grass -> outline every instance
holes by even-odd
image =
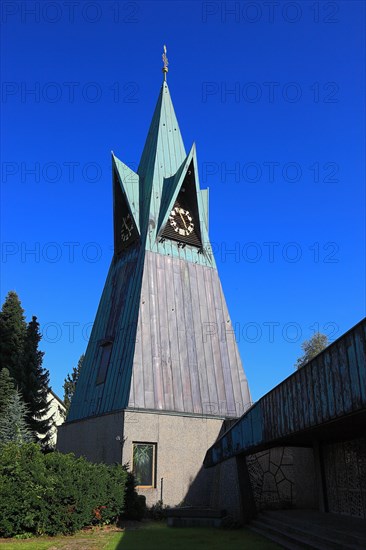
[[[0,550],[11,550],[99,550],[112,549],[117,548],[120,541],[124,533],[120,530],[113,528],[104,528],[100,529],[96,528],[79,532],[73,536],[37,537],[26,539],[10,539],[0,540]]]
[[[155,550],[200,550],[206,548],[212,550],[223,550],[227,548],[231,550],[275,550],[281,547],[246,529],[230,530],[224,530],[209,528],[169,528],[163,523],[142,524],[140,528],[122,531],[114,529],[96,529],[89,531],[82,531],[73,536],[44,537],[22,540],[0,541],[0,548],[6,550],[144,550],[148,549]]]

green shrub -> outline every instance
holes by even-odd
[[[169,507],[170,506],[164,505],[162,500],[159,500],[153,505],[149,508],[147,514],[149,518],[155,521],[161,521],[166,518],[166,512]]]
[[[44,455],[38,445],[34,444],[17,445],[12,443],[3,447],[0,462],[0,500],[2,508],[0,516],[0,536],[8,537],[25,533],[54,535],[60,533],[72,533],[87,525],[114,522],[123,511],[127,473],[120,465],[110,466],[102,464],[93,464],[82,458],[76,458],[71,454],[66,455],[56,452]]]
[[[36,444],[30,444],[19,446],[15,442],[2,447],[0,462],[0,499],[1,503],[0,526],[0,536],[11,536],[27,532],[35,532],[41,528],[45,514],[45,494],[47,487],[47,477],[42,453]]]
[[[146,497],[142,495],[138,495],[135,488],[136,486],[136,482],[133,473],[127,471],[128,465],[125,465],[123,468],[125,469],[127,476],[125,498],[125,508],[123,516],[126,519],[141,521],[144,517],[146,513]]]

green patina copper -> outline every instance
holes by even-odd
[[[114,221],[114,253],[96,316],[81,373],[68,417],[69,422],[128,408],[173,411],[177,412],[237,416],[249,405],[250,395],[234,337],[227,341],[226,332],[231,335],[232,328],[208,237],[208,190],[200,190],[195,144],[186,152],[166,81],[164,78],[137,172],[132,170],[112,153]],[[178,197],[180,201],[190,200],[194,211],[194,242],[173,232],[167,237],[166,230],[173,231],[169,218]],[[123,235],[130,231],[131,235],[124,240]],[[224,329],[225,339],[220,336]]]
[[[117,173],[124,193],[127,198],[145,249],[165,255],[181,257],[185,260],[215,268],[215,261],[212,255],[208,232],[208,190],[200,190],[196,150],[195,143],[187,156],[166,80],[162,85],[137,172],[136,173],[128,167],[112,153],[113,166]],[[184,178],[192,161],[193,165],[199,216],[200,232],[202,239],[202,250],[192,247],[180,248],[177,243],[170,241],[161,242],[160,235],[165,226],[176,199],[181,189]]]

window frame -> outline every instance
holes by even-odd
[[[147,485],[137,484],[136,487],[138,488],[149,489],[156,488],[157,468],[157,443],[149,441],[132,441],[132,472],[135,476],[134,467],[134,450],[135,446],[140,445],[147,445],[151,446],[153,450],[152,457],[152,485]]]
[[[102,340],[99,345],[99,355],[98,368],[96,376],[96,380],[95,384],[98,385],[104,384],[106,379],[110,363],[112,352],[113,344],[113,340]],[[104,374],[102,379],[101,374],[103,374],[102,367],[103,354],[107,352],[109,350],[109,354],[106,365],[104,369]]]

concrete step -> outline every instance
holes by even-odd
[[[250,529],[264,536],[290,550],[302,550],[304,549],[329,550],[330,547],[319,545],[315,545],[311,543],[305,534],[301,532],[297,533],[291,532],[286,527],[282,528],[274,524],[268,522],[264,522],[259,519],[253,520],[249,526]]]
[[[226,519],[227,514],[225,510],[220,510],[207,508],[189,507],[183,507],[179,508],[170,508],[166,510],[167,524],[172,527],[194,527],[198,526],[211,527],[222,527],[224,519]]]
[[[226,510],[220,510],[208,508],[196,507],[190,507],[186,507],[174,508],[167,508],[165,511],[167,517],[177,517],[181,518],[185,517],[194,518],[221,518],[227,515]]]
[[[319,525],[315,525],[310,521],[300,521],[294,518],[294,522],[289,518],[278,518],[275,514],[267,513],[263,513],[250,523],[250,528],[289,549],[301,549],[299,548],[322,550],[364,550],[366,546],[363,539],[348,532],[332,530],[328,527],[323,528]]]
[[[252,531],[276,543],[282,547],[288,550],[303,550],[304,548],[309,549],[309,545],[305,546],[299,542],[295,542],[294,539],[290,538],[286,535],[284,536],[278,533],[279,532],[272,531],[266,528],[263,529],[254,525],[253,522],[247,527]]]
[[[223,526],[223,518],[216,518],[194,517],[167,517],[167,525],[170,527],[212,527],[219,528]]]
[[[261,514],[260,521],[277,526],[280,530],[284,530],[295,535],[305,535],[313,544],[317,543],[321,545],[325,543],[331,548],[335,550],[341,550],[345,549],[356,550],[364,550],[366,547],[366,536],[357,529],[359,521],[356,526],[353,525],[354,519],[345,517],[340,518],[327,514],[315,514],[310,511],[308,516],[305,514],[302,518],[295,514],[291,515],[285,513],[266,511]]]

